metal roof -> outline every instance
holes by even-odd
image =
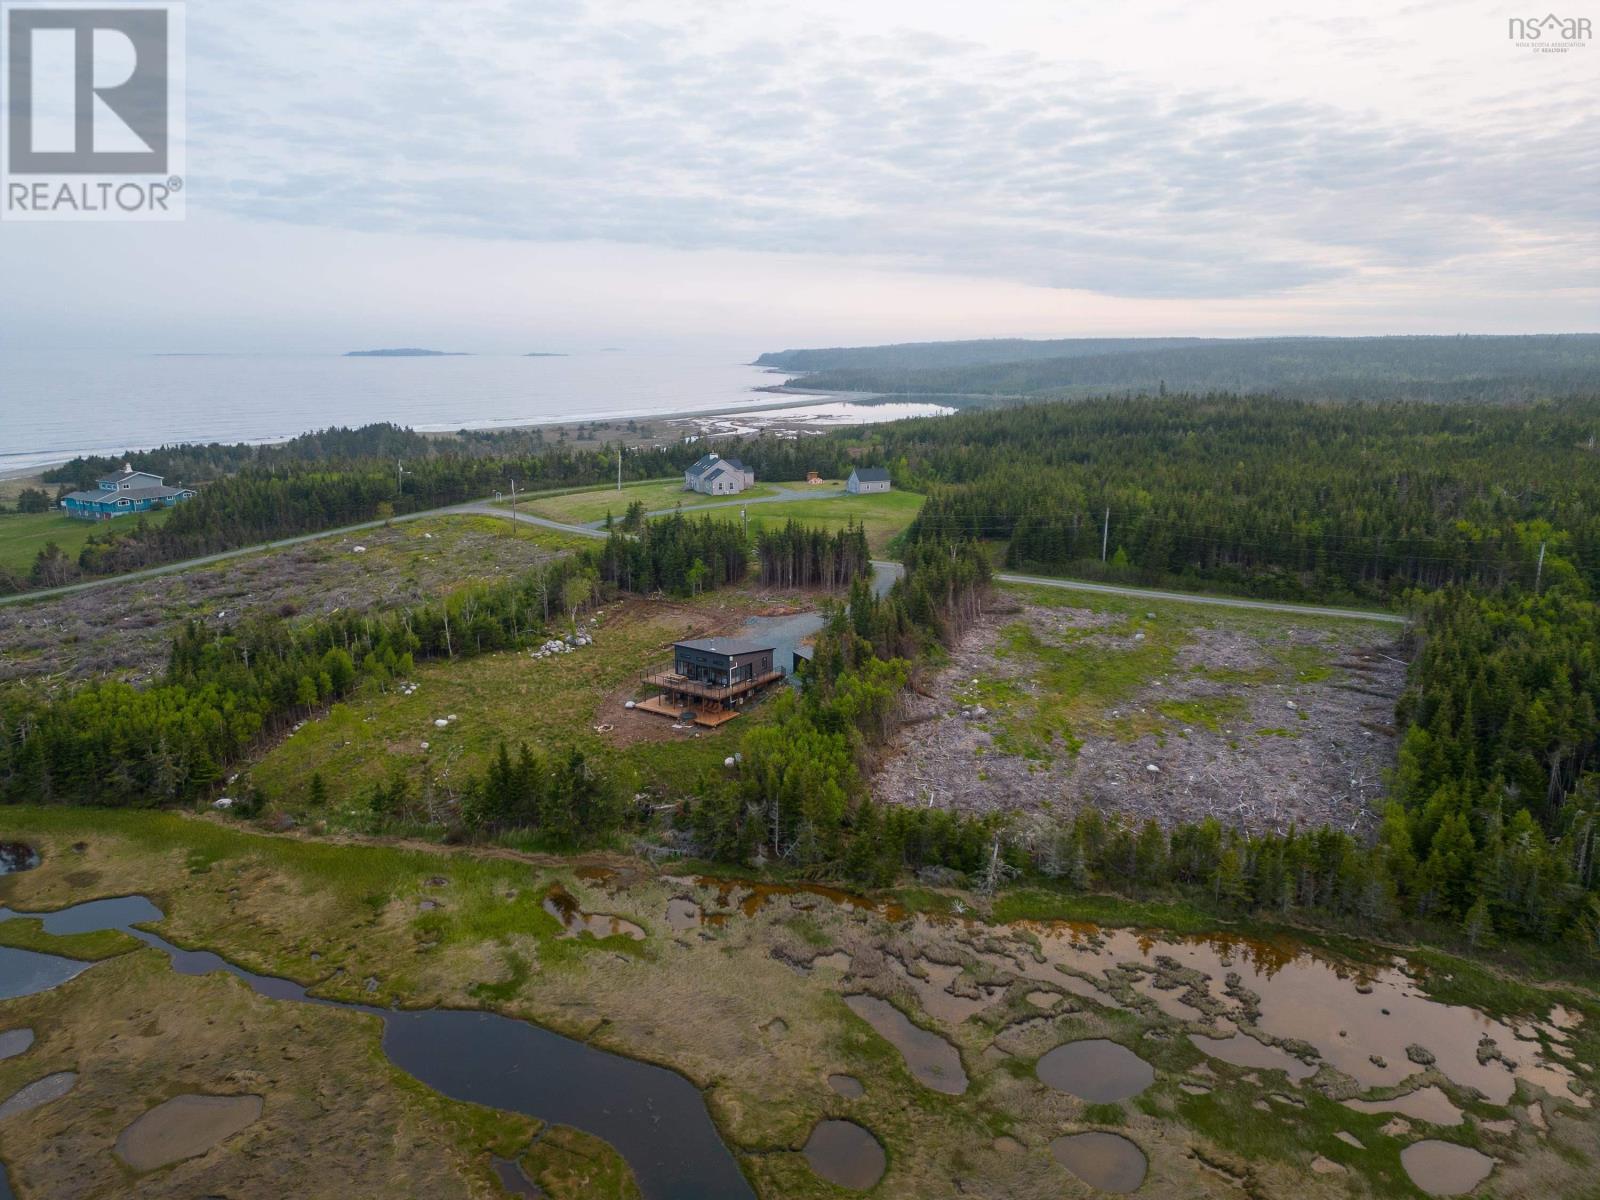
[[[888,482],[891,476],[887,468],[856,468],[853,473],[857,476],[859,481],[868,482]]]
[[[118,484],[133,477],[140,476],[155,479],[159,485],[165,481],[163,477],[150,472],[129,470],[97,479],[96,483]]]
[[[716,453],[709,453],[703,456],[687,469],[687,475],[698,476],[721,461]]]
[[[715,638],[683,641],[675,643],[676,647],[723,655],[740,655],[773,651],[775,648],[772,644],[755,641],[729,638]]]
[[[192,493],[192,489],[161,486],[112,490],[94,490],[76,491],[65,496],[62,500],[73,499],[83,503],[99,503],[115,505],[120,499],[133,500],[168,498],[181,494]]]

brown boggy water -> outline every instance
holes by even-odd
[[[1120,1135],[1099,1130],[1057,1137],[1051,1144],[1051,1152],[1059,1163],[1092,1187],[1111,1193],[1129,1193],[1138,1189],[1144,1180],[1147,1168],[1147,1158],[1136,1144]]]
[[[542,905],[546,912],[557,919],[563,927],[563,937],[575,937],[587,934],[598,939],[615,936],[624,936],[634,940],[643,940],[646,932],[635,923],[614,915],[584,912],[570,892],[556,884],[551,887]]]
[[[830,1119],[819,1122],[814,1128],[804,1148],[805,1157],[813,1172],[824,1180],[837,1186],[854,1190],[867,1190],[877,1183],[886,1169],[887,1159],[883,1147],[870,1132],[853,1122]]]
[[[1490,1174],[1495,1164],[1494,1159],[1472,1148],[1432,1139],[1414,1143],[1401,1151],[1401,1162],[1407,1174],[1419,1189],[1433,1196],[1452,1196],[1471,1191]]]
[[[263,1098],[258,1095],[221,1095],[186,1094],[174,1097],[147,1111],[126,1127],[116,1141],[114,1149],[117,1156],[136,1171],[148,1171],[204,1154],[221,1142],[246,1129],[259,1118],[263,1109]]]
[[[846,1005],[900,1052],[912,1074],[919,1082],[933,1090],[952,1095],[962,1094],[967,1090],[968,1082],[957,1048],[944,1038],[914,1024],[900,1010],[881,998],[864,994],[845,996]]]
[[[829,1086],[836,1094],[847,1099],[857,1099],[864,1095],[865,1089],[860,1080],[853,1076],[846,1074],[838,1073],[829,1075],[827,1081]]]
[[[1036,1070],[1037,1077],[1049,1086],[1093,1103],[1115,1102],[1133,1096],[1149,1087],[1154,1080],[1154,1068],[1123,1045],[1104,1039],[1083,1039],[1062,1044],[1049,1051],[1037,1061]]]

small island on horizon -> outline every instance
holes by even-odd
[[[567,357],[568,355],[564,352],[530,352],[522,356],[525,357]]]
[[[471,356],[466,352],[451,352],[421,348],[405,347],[350,351],[345,353],[344,357],[442,357]]]

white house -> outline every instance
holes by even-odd
[[[716,453],[708,453],[685,471],[685,488],[709,495],[731,495],[741,492],[755,483],[754,471],[737,460],[722,459]]]
[[[884,493],[891,491],[890,472],[884,468],[854,468],[846,482],[846,491],[853,494]]]

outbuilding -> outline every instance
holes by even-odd
[[[854,468],[846,483],[846,491],[853,494],[884,493],[891,491],[890,472],[885,468],[867,468]]]

